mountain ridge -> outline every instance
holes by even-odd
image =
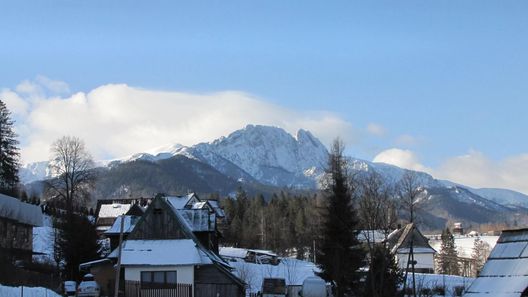
[[[100,191],[101,196],[126,194],[118,188],[136,189],[141,195],[155,191],[156,187],[161,191],[190,190],[205,192],[215,191],[228,195],[240,187],[251,188],[252,192],[265,191],[277,191],[281,189],[317,191],[319,179],[323,176],[328,154],[327,149],[311,132],[301,129],[293,136],[279,127],[248,125],[246,127],[212,141],[188,146],[177,144],[161,147],[115,160],[98,162],[106,178],[113,181]],[[528,196],[511,190],[491,189],[475,189],[447,181],[438,180],[426,173],[415,171],[418,182],[429,195],[423,204],[430,205],[429,214],[441,216],[437,221],[451,219],[447,209],[459,212],[453,205],[464,208],[476,207],[481,216],[472,216],[478,223],[492,213],[515,211],[521,208],[528,208]],[[380,174],[387,183],[395,185],[408,170],[390,164],[376,163],[350,157],[350,169],[356,172],[365,172],[374,171]],[[144,178],[138,168],[142,168],[164,180],[167,186]],[[45,175],[50,173],[45,169],[46,162],[29,164],[26,168]],[[21,177],[27,178],[30,174],[21,170]],[[184,178],[187,176],[195,176],[196,181]],[[125,173],[124,167],[137,175]],[[153,167],[140,162],[154,163]],[[171,170],[170,165],[176,166]],[[120,175],[129,177],[124,179]],[[115,185],[116,189],[110,188]]]

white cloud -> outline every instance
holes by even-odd
[[[25,82],[17,87],[16,92],[5,90],[26,101],[26,115],[21,122],[16,122],[22,127],[19,132],[24,144],[21,150],[23,161],[27,162],[49,159],[49,145],[56,139],[64,135],[74,135],[84,139],[95,159],[120,157],[173,143],[189,145],[212,140],[241,128],[248,124],[261,124],[281,127],[293,134],[300,128],[309,129],[325,143],[329,144],[334,137],[339,136],[349,143],[354,143],[356,136],[351,124],[331,113],[323,112],[299,112],[266,102],[249,94],[235,91],[227,91],[205,94],[149,90],[132,87],[122,84],[117,85],[111,84],[99,87],[87,93],[80,92],[64,97],[53,95],[43,96],[42,90],[51,91],[49,87],[41,85],[40,80]],[[57,87],[55,91],[65,91],[67,88]]]
[[[439,179],[444,179],[475,188],[503,188],[517,191],[528,194],[528,159],[528,154],[521,154],[513,156],[497,161],[491,159],[481,152],[472,150],[466,154],[449,158],[442,162],[440,166],[436,168],[430,168],[423,165],[415,153],[411,151],[397,148],[392,148],[380,152],[373,160],[373,162],[380,162],[395,165],[404,168],[426,172]]]
[[[369,123],[367,126],[367,132],[375,136],[381,137],[386,135],[386,130],[382,125],[374,123]]]
[[[435,172],[436,177],[450,180],[473,187],[492,187],[512,189],[528,194],[528,154],[523,154],[512,156],[502,160],[493,160],[483,154],[482,152],[471,150],[467,154],[450,158],[445,161]]]
[[[389,164],[408,169],[413,170],[427,172],[431,172],[431,169],[426,167],[420,163],[419,159],[415,153],[411,151],[397,148],[392,148],[383,151],[376,155],[372,162],[377,162]]]
[[[4,90],[0,90],[0,100],[2,100],[6,105],[13,115],[26,115],[28,111],[29,105],[29,103],[27,102],[15,92],[12,91],[8,89],[2,89]]]
[[[70,90],[68,84],[62,81],[56,80],[51,79],[45,76],[37,75],[34,80],[25,80],[20,83],[16,86],[15,91],[19,94],[26,97],[34,98],[41,98],[47,96],[70,94]]]

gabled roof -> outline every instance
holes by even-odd
[[[471,285],[464,296],[471,297],[478,297],[482,296],[491,297],[519,297],[524,292],[528,291],[528,229],[521,229],[517,230],[507,230],[503,231],[479,276]]]
[[[221,207],[218,200],[211,199],[206,202],[212,207],[216,214],[216,216],[221,218],[225,217],[225,213],[223,209]]]
[[[25,203],[15,198],[6,195],[0,194],[0,218],[4,218],[16,221],[19,223],[34,226],[43,226],[43,217],[41,208],[39,206]]]
[[[404,227],[396,230],[389,234],[387,240],[392,253],[408,253],[411,245],[411,240],[412,238],[413,248],[414,252],[419,253],[434,253],[436,252],[430,245],[427,238],[418,230],[414,223],[410,223]]]
[[[190,230],[195,232],[208,231],[214,231],[216,222],[215,214],[210,214],[209,211],[213,209],[209,206],[206,201],[200,201],[198,197],[194,193],[183,196],[171,196],[163,198],[175,213],[179,213],[184,218],[184,222]]]
[[[117,217],[112,226],[108,230],[103,233],[107,235],[119,234],[120,232],[121,221],[123,217],[124,219],[123,233],[126,234],[130,233],[132,231],[139,219],[140,218],[136,216],[126,215],[125,216],[121,216]]]
[[[213,264],[217,264],[227,268],[231,268],[227,262],[204,246],[201,243],[193,233],[192,223],[187,220],[182,213],[182,209],[177,209],[173,205],[174,197],[156,197],[145,214],[139,220],[131,232],[127,241],[135,240],[135,241],[149,242],[171,241],[186,240],[192,240],[198,250],[207,256],[211,260]],[[184,238],[176,239],[149,239],[141,238],[139,232],[138,228],[140,229],[146,225],[139,226],[145,221],[145,217],[153,213],[152,205],[157,205],[167,210],[167,212],[175,222],[181,229],[181,232],[183,232]],[[185,211],[201,211],[199,210],[183,209]],[[172,253],[179,253],[179,250],[173,250]],[[164,254],[156,254],[157,256],[164,257]],[[115,250],[112,254],[117,253]],[[192,199],[192,195],[188,198]],[[168,254],[167,257],[171,258]],[[207,210],[204,211],[208,213]]]
[[[200,200],[195,193],[191,193],[183,196],[167,196],[166,199],[169,203],[174,209],[178,209],[191,208],[194,203],[199,202],[200,202]]]
[[[156,266],[181,265],[198,265],[213,264],[212,260],[198,247],[192,239],[179,239],[177,240],[127,240],[123,242],[121,262],[123,266],[145,265]],[[118,250],[116,249],[107,257],[112,258],[117,258]]]
[[[98,218],[115,218],[128,212],[131,207],[131,204],[111,203],[113,204],[102,204],[97,215]]]

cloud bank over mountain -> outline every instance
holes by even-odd
[[[0,96],[12,111],[17,122],[17,130],[22,140],[22,161],[29,162],[48,159],[48,149],[52,141],[63,135],[75,135],[83,139],[95,157],[100,159],[120,157],[170,143],[178,143],[189,145],[211,140],[227,134],[250,123],[282,127],[291,134],[302,128],[312,131],[328,145],[333,138],[339,135],[349,143],[353,143],[355,133],[352,125],[334,114],[323,111],[296,111],[269,103],[261,99],[246,93],[237,91],[226,91],[203,94],[198,93],[150,90],[133,87],[123,84],[109,84],[98,87],[88,92],[81,92],[65,95],[69,90],[65,83],[39,77],[33,81],[24,81],[13,90],[5,89],[0,92]]]
[[[0,97],[12,112],[21,143],[22,162],[48,160],[50,143],[64,135],[74,135],[83,139],[96,159],[111,159],[146,151],[151,148],[179,143],[187,145],[211,141],[249,124],[278,126],[293,134],[300,129],[309,130],[327,146],[337,136],[342,137],[350,149],[364,144],[364,137],[371,137],[386,140],[396,147],[386,149],[381,146],[374,155],[373,161],[387,163],[405,168],[427,172],[440,179],[447,179],[474,187],[493,187],[508,188],[528,194],[528,153],[510,156],[500,160],[493,160],[480,151],[473,151],[445,159],[438,166],[432,167],[422,163],[418,153],[420,140],[412,135],[400,135],[391,141],[391,131],[377,122],[370,123],[362,130],[338,115],[327,111],[316,111],[296,110],[272,103],[248,93],[237,91],[226,91],[207,93],[151,90],[122,84],[106,84],[85,92],[71,92],[67,83],[39,76],[32,80],[25,80],[15,87],[0,89]]]

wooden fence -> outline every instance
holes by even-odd
[[[152,286],[142,286],[141,282],[135,281],[125,281],[125,296],[128,297],[192,297],[192,284],[176,284],[172,285]]]

